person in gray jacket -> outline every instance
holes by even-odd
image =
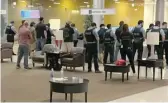
[[[73,38],[74,47],[77,47],[78,39],[79,33],[77,29],[78,28],[76,28],[74,23],[72,23],[71,26],[72,27],[74,31]]]

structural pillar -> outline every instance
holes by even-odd
[[[8,0],[0,0],[0,22],[1,20],[0,25],[1,29],[0,27],[1,38],[1,42],[2,41],[4,36],[5,30],[5,28],[8,22]]]
[[[105,0],[93,0],[93,9],[104,9],[104,4]],[[94,21],[97,25],[98,28],[102,22],[103,24],[104,22],[104,16],[102,15],[93,15],[93,23]]]
[[[165,11],[164,13],[165,10],[165,0],[157,0],[156,3],[156,21],[159,20],[157,21],[161,21],[161,24],[164,20]]]

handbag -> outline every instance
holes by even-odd
[[[126,65],[126,61],[122,59],[117,60],[115,63],[117,66],[125,66]]]

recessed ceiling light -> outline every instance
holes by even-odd
[[[85,2],[83,3],[88,4],[88,2]]]
[[[115,3],[119,3],[121,2],[116,1]]]
[[[28,5],[28,7],[35,7],[32,5]]]
[[[133,3],[132,6],[133,7],[136,5]]]
[[[22,0],[21,2],[25,2],[26,1]]]
[[[59,4],[61,3],[55,2],[53,3],[55,4]]]
[[[13,5],[16,5],[16,2],[13,2]]]
[[[49,7],[51,7],[50,5]]]
[[[80,6],[80,8],[85,8],[87,6]]]

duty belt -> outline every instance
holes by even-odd
[[[95,42],[87,42],[87,44],[93,44],[97,42]]]
[[[114,44],[114,42],[104,42],[110,44]]]

